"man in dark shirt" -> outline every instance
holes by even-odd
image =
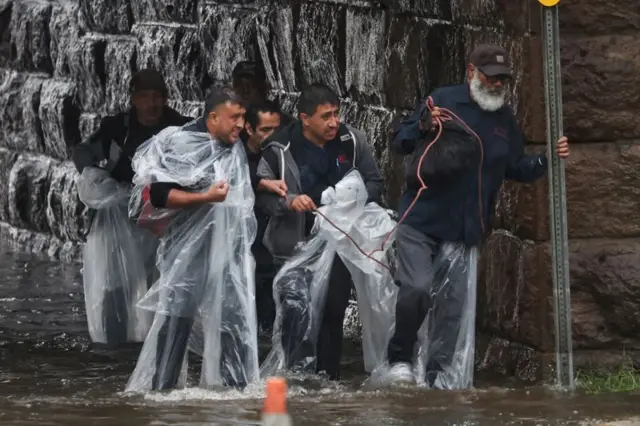
[[[475,306],[465,306],[471,279],[469,271],[475,269],[473,253],[486,235],[499,189],[506,179],[522,182],[532,182],[544,176],[547,169],[547,155],[524,155],[525,140],[512,111],[505,102],[506,86],[511,78],[507,51],[497,46],[480,44],[471,55],[466,84],[437,89],[431,96],[435,107],[432,112],[421,102],[411,117],[399,124],[393,137],[392,148],[401,155],[422,156],[424,149],[417,149],[418,143],[432,141],[436,135],[433,119],[441,116],[440,108],[446,108],[462,119],[477,134],[469,142],[481,144],[482,154],[474,164],[449,176],[446,181],[430,184],[410,209],[420,188],[408,185],[400,201],[399,214],[407,217],[398,228],[396,236],[398,263],[395,280],[399,288],[397,303],[395,332],[388,346],[388,356],[391,367],[388,373],[389,381],[415,382],[412,363],[418,332],[425,318],[429,314],[429,345],[425,379],[430,386],[457,387],[464,384],[451,379],[451,375],[460,374],[460,364],[452,364],[460,333],[474,333],[460,326],[466,309],[475,312]],[[563,137],[557,142],[557,154],[563,159],[569,155],[568,140]],[[443,246],[459,246],[454,255],[446,254]],[[407,182],[416,182],[416,170],[408,170]],[[446,379],[437,380],[442,373]]]
[[[167,89],[162,76],[157,70],[145,69],[136,73],[130,81],[131,110],[103,118],[98,129],[84,142],[74,147],[73,160],[79,174],[87,167],[97,167],[105,170],[112,179],[121,184],[131,184],[133,176],[131,160],[137,148],[156,133],[169,126],[180,126],[190,121],[189,117],[184,117],[166,105],[167,97]],[[136,301],[129,301],[133,278],[126,276],[128,271],[136,268],[129,268],[125,267],[111,273],[115,276],[102,277],[103,282],[85,282],[85,286],[93,286],[105,289],[102,306],[104,318],[102,322],[105,334],[107,345],[114,346],[127,342],[131,337],[127,330],[130,320],[127,305]],[[155,269],[155,252],[150,249],[143,252],[149,253],[144,265],[148,273],[148,285],[153,281]],[[95,239],[106,244],[118,233],[107,229],[96,229],[93,223],[89,232],[107,233],[107,237]],[[105,249],[111,252],[107,255],[116,256],[111,246],[98,247],[94,244],[90,246],[104,254]],[[87,261],[95,257],[101,257],[101,253],[87,253]],[[114,264],[120,264],[131,259],[124,258],[118,261],[114,260]],[[129,247],[136,242],[121,243],[125,247]],[[130,279],[125,283],[112,283],[124,279]],[[87,312],[96,308],[87,304]],[[95,274],[88,274],[96,279],[100,278]],[[97,288],[87,289],[90,294]],[[91,210],[93,219],[96,210]],[[123,231],[120,235],[131,235]],[[121,226],[131,226],[127,222]],[[103,221],[100,225],[111,221]]]
[[[110,171],[112,177],[119,182],[131,183],[133,172],[131,168],[131,160],[137,149],[141,144],[165,128],[171,126],[182,126],[193,119],[182,116],[176,111],[166,105],[167,99],[167,89],[162,75],[154,69],[143,69],[133,76],[130,83],[130,91],[132,108],[125,112],[103,118],[98,129],[84,142],[75,147],[73,155],[74,163],[80,174],[85,167],[100,166]]]
[[[254,191],[270,191],[284,197],[286,187],[283,181],[262,179],[257,176],[258,165],[262,155],[262,144],[280,125],[281,112],[279,107],[275,102],[266,100],[249,106],[245,115],[245,131],[241,135],[247,154]],[[275,307],[272,291],[272,283],[276,273],[272,257],[262,242],[269,217],[256,205],[254,209],[258,226],[257,234],[252,249],[256,264],[256,298],[258,322],[262,332],[266,333],[271,330],[275,316]]]
[[[383,180],[366,137],[362,132],[341,123],[339,115],[340,102],[338,96],[324,84],[313,84],[301,92],[299,103],[300,121],[294,121],[266,141],[258,171],[259,176],[266,179],[285,180],[287,196],[283,197],[270,193],[258,193],[256,203],[270,217],[264,240],[278,268],[292,256],[295,246],[309,235],[315,219],[313,212],[321,203],[322,192],[336,185],[354,167],[358,169],[366,185],[369,201],[382,202]],[[352,283],[350,273],[340,258],[336,256],[333,262],[319,334],[317,340],[317,357],[316,372],[326,372],[331,379],[339,380],[344,317],[351,293]],[[305,336],[293,335],[307,315],[308,300],[293,300],[289,292],[280,295],[283,308],[282,341],[288,368],[292,368],[308,354],[293,353],[293,346],[301,344]]]

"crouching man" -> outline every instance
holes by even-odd
[[[511,77],[507,52],[498,46],[479,45],[471,55],[466,84],[438,89],[431,94],[430,109],[423,102],[410,118],[399,125],[394,135],[392,146],[397,153],[411,156],[407,173],[407,188],[401,199],[399,213],[404,220],[397,230],[397,269],[394,280],[399,287],[396,310],[395,332],[388,346],[388,358],[391,365],[386,377],[387,382],[420,382],[432,387],[447,389],[470,387],[473,381],[476,267],[476,248],[487,234],[498,191],[505,180],[531,183],[545,175],[547,168],[547,155],[524,155],[525,140],[512,111],[505,102],[506,89]],[[570,154],[567,139],[563,137],[558,141],[556,154],[564,159]],[[439,140],[433,143],[439,128],[438,118],[446,118]],[[430,145],[424,161],[419,160]],[[418,343],[418,357],[413,356]],[[422,182],[427,183],[428,188],[423,190]]]
[[[246,153],[238,137],[243,127],[245,109],[238,95],[228,88],[213,88],[206,99],[204,116],[180,129],[168,129],[140,148],[134,159],[135,187],[130,206],[130,215],[137,219],[139,225],[152,227],[162,237],[158,253],[159,280],[140,303],[141,307],[154,311],[155,319],[127,388],[131,391],[172,389],[179,385],[191,332],[197,320],[203,334],[201,386],[210,387],[216,385],[242,387],[258,377],[257,334],[254,294],[254,261],[250,250],[256,234],[256,221],[253,212],[254,199]]]

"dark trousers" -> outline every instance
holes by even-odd
[[[277,270],[272,261],[267,263],[257,263],[255,275],[256,295],[256,308],[259,330],[265,333],[271,333],[275,319],[275,303],[273,297],[273,283]]]
[[[105,291],[103,302],[103,322],[108,346],[117,346],[129,342],[128,330],[129,314],[129,304],[138,302],[135,300],[131,300],[134,290],[125,286]],[[147,289],[150,289],[154,282],[158,279],[159,273],[155,265],[155,252],[146,259],[145,268],[147,272]]]
[[[174,389],[177,385],[188,346],[189,337],[194,322],[193,318],[177,317],[160,315],[162,323],[159,333],[156,354],[156,367],[152,383],[153,390],[159,390]],[[220,368],[223,384],[231,387],[244,388],[248,384],[244,369],[246,358],[251,355],[249,345],[242,341],[242,333],[238,333],[239,319],[227,310],[221,323],[220,348],[221,352],[220,361]]]
[[[168,298],[172,303],[175,314],[171,316],[159,315],[162,322],[160,327],[156,352],[156,368],[152,385],[154,390],[171,389],[176,387],[181,371],[184,358],[188,348],[189,337],[194,323],[194,318],[205,292],[204,285],[206,266],[206,253],[203,249],[192,263],[192,267],[181,276],[182,283],[171,288]],[[244,388],[247,383],[244,366],[247,365],[247,357],[251,356],[250,346],[246,339],[248,335],[247,323],[233,282],[226,282],[227,288],[223,289],[224,299],[222,305],[220,332],[220,369],[223,385]],[[209,331],[204,323],[205,334]]]
[[[162,321],[158,335],[156,353],[156,366],[154,375],[152,381],[152,390],[159,390],[174,389],[177,385],[180,375],[188,344],[189,336],[194,322],[193,318],[170,316],[157,314],[157,320]]]
[[[337,254],[333,261],[321,324],[317,336],[305,336],[310,324],[312,312],[308,308],[312,303],[310,291],[310,286],[312,277],[302,270],[293,270],[285,277],[281,278],[281,282],[286,279],[285,284],[278,287],[279,295],[282,305],[282,344],[285,354],[287,369],[294,369],[300,367],[311,368],[317,373],[324,372],[333,380],[340,380],[340,362],[342,350],[344,316],[348,306],[353,284],[348,270]],[[315,351],[316,361],[311,363],[307,361],[313,358]]]
[[[119,287],[112,290],[105,291],[103,302],[103,322],[105,329],[106,338],[108,346],[115,346],[128,342],[128,299],[125,287]]]
[[[399,225],[396,236],[397,258],[398,263],[395,278],[399,290],[396,307],[396,320],[395,331],[388,347],[389,363],[412,362],[419,329],[427,316],[429,320],[428,327],[429,351],[428,349],[427,374],[440,372],[445,367],[450,365],[455,351],[467,292],[468,256],[447,257],[442,255],[442,245],[422,233],[407,225]]]

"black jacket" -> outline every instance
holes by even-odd
[[[346,125],[342,125],[336,138],[325,145],[323,154],[317,150],[317,158],[305,151],[304,143],[311,143],[302,137],[301,122],[295,121],[271,137],[264,145],[262,157],[258,169],[259,178],[284,180],[288,188],[289,201],[301,194],[309,195],[319,207],[322,192],[327,188],[336,184],[354,167],[358,169],[366,185],[369,200],[381,204],[384,185],[382,177],[365,134]],[[296,244],[304,239],[313,224],[313,215],[295,212],[289,209],[286,199],[271,193],[257,192],[256,203],[261,210],[270,217],[265,233],[264,242],[276,261],[281,262],[287,259],[291,255]]]
[[[452,111],[466,123],[482,140],[482,156],[463,170],[457,170],[445,179],[438,179],[427,183],[428,188],[422,194],[403,222],[437,240],[464,243],[470,246],[478,245],[489,231],[491,217],[499,190],[506,178],[522,182],[532,182],[544,175],[547,169],[546,155],[524,155],[525,142],[517,121],[510,108],[506,105],[496,112],[484,111],[471,99],[468,84],[441,88],[433,92],[432,97],[435,105]],[[424,151],[422,141],[432,141],[436,132],[423,133],[419,127],[419,119],[424,106],[424,102],[419,105],[408,119],[400,123],[395,131],[392,143],[393,150],[402,155],[412,155],[416,149]],[[401,198],[398,213],[402,218],[419,190],[415,185],[409,185]]]
[[[74,148],[73,161],[80,174],[85,167],[100,166],[108,170],[113,178],[120,182],[131,183],[134,175],[131,165],[132,158],[139,146],[166,127],[183,125],[191,120],[191,118],[182,116],[176,111],[169,107],[165,107],[165,111],[160,125],[153,127],[144,126],[138,122],[134,108],[116,115],[104,117],[101,121],[99,128],[85,141]]]

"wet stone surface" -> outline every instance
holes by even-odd
[[[13,64],[18,67],[32,71],[43,71],[49,73],[53,72],[53,65],[50,54],[50,38],[49,23],[51,16],[52,7],[50,2],[42,0],[12,2],[11,29],[11,56]]]
[[[368,134],[387,181],[388,197],[393,205],[402,185],[398,160],[388,153],[388,138],[398,118],[436,86],[460,82],[464,72],[464,56],[477,39],[469,36],[465,24],[501,9],[500,1],[459,1],[455,2],[406,0],[394,3],[367,1],[292,2],[284,0],[228,1],[118,0],[107,2],[88,0],[52,2],[41,0],[21,2],[3,0],[0,4],[0,48],[9,51],[9,60],[0,71],[0,116],[0,145],[18,152],[41,153],[61,161],[68,160],[74,146],[96,129],[102,117],[130,108],[128,93],[130,76],[140,68],[151,66],[162,71],[169,88],[170,104],[191,117],[200,116],[202,99],[210,85],[228,83],[233,68],[239,60],[253,59],[263,61],[273,95],[282,101],[284,110],[295,112],[296,96],[302,86],[317,81],[325,82],[346,98],[343,116]],[[83,233],[77,227],[81,222],[65,214],[51,216],[69,223],[48,227],[66,230],[55,235],[72,240]],[[502,26],[487,20],[488,33],[503,34]],[[23,214],[37,216],[47,207],[30,204],[35,212]],[[500,42],[512,36],[500,36]]]
[[[43,82],[40,98],[39,115],[42,128],[45,151],[48,155],[60,159],[66,159],[70,157],[73,147],[80,142],[79,124],[80,110],[77,94],[77,84],[69,80],[58,80],[52,79]]]
[[[4,70],[0,75],[0,86],[2,93],[0,97],[0,116],[3,124],[1,130],[0,144],[15,151],[44,152],[44,143],[39,112],[42,85],[45,80],[45,76],[21,74],[10,70]]]
[[[106,2],[102,0],[79,0],[80,10],[80,17],[85,28],[89,31],[107,33],[123,33],[128,32],[133,24],[133,14],[131,8],[131,0],[114,0]]]
[[[46,217],[46,200],[50,185],[50,174],[54,160],[46,157],[38,156],[20,155],[11,169],[8,182],[8,202],[10,223],[15,226],[39,232],[50,232]]]

